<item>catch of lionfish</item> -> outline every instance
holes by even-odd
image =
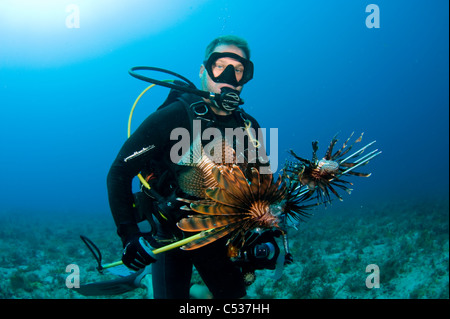
[[[186,194],[200,198],[205,198],[207,189],[217,187],[217,182],[214,178],[212,172],[213,167],[220,165],[230,165],[239,161],[245,163],[245,160],[240,159],[242,155],[238,158],[235,151],[229,142],[224,139],[216,139],[209,143],[207,147],[203,147],[200,138],[196,138],[193,142],[189,151],[184,154],[177,164],[186,168],[181,172],[178,181],[180,188]]]
[[[197,213],[181,220],[177,224],[181,230],[188,232],[208,231],[207,235],[191,242],[181,248],[188,250],[196,249],[229,235],[227,244],[230,250],[239,249],[244,245],[248,233],[254,231],[259,232],[265,229],[279,229],[284,232],[283,228],[288,219],[300,220],[309,214],[305,210],[318,204],[306,205],[302,202],[307,198],[298,194],[298,183],[289,181],[285,183],[281,177],[275,182],[272,174],[261,174],[257,168],[245,165],[227,164],[217,164],[205,152],[194,164],[190,164],[192,170],[181,177],[180,185],[187,194],[196,195],[201,198],[197,200],[183,199],[178,199],[190,205],[184,209]],[[231,152],[231,148],[224,143],[225,152]],[[179,165],[187,165],[180,161]]]
[[[369,177],[372,173],[361,173],[352,171],[361,166],[368,164],[370,160],[382,153],[376,149],[361,157],[365,150],[371,146],[377,141],[373,141],[358,150],[347,156],[349,152],[355,144],[361,142],[363,133],[358,137],[352,145],[347,145],[353,134],[345,141],[340,149],[333,153],[333,149],[338,141],[336,134],[333,138],[323,158],[319,160],[317,156],[318,146],[317,140],[312,142],[313,153],[311,161],[298,156],[292,149],[290,153],[297,161],[287,163],[283,170],[283,177],[298,183],[301,189],[300,193],[310,198],[315,192],[318,201],[325,204],[331,201],[330,192],[334,194],[339,200],[343,200],[334,187],[340,188],[350,194],[352,190],[346,185],[353,185],[352,183],[342,179],[343,176],[348,174],[358,176]]]
[[[333,187],[338,187],[350,192],[351,190],[346,185],[350,183],[340,178],[347,174],[367,177],[371,174],[353,172],[355,168],[364,165],[382,152],[375,150],[361,157],[362,153],[376,141],[371,142],[350,155],[347,155],[354,145],[362,140],[362,134],[351,146],[347,145],[353,133],[334,154],[333,149],[338,140],[335,135],[321,161],[317,159],[318,142],[313,142],[313,157],[312,161],[301,158],[292,151],[290,152],[297,160],[286,165],[281,176],[275,182],[273,174],[261,174],[257,168],[248,166],[246,162],[240,166],[213,160],[210,153],[204,152],[201,146],[195,146],[190,156],[195,153],[198,161],[187,163],[180,160],[180,164],[192,168],[180,177],[180,187],[188,194],[201,199],[179,199],[189,205],[186,209],[196,214],[180,220],[177,225],[182,230],[188,232],[208,231],[206,235],[183,246],[185,250],[197,249],[228,235],[227,246],[236,250],[242,248],[249,233],[272,229],[280,229],[284,236],[288,220],[300,221],[309,215],[307,210],[316,205],[330,201],[330,192],[342,199]],[[237,158],[232,147],[225,141],[219,144],[223,154]],[[307,201],[317,199],[314,204],[307,204]],[[317,196],[311,196],[317,191]]]

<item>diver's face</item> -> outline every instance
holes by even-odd
[[[215,77],[219,76],[226,68],[228,65],[232,65],[234,68],[236,79],[238,82],[243,78],[244,67],[242,63],[230,57],[222,57],[217,60],[214,64],[212,68],[213,73]],[[202,87],[203,90],[215,93],[221,93],[221,88],[228,87],[241,92],[243,87],[242,85],[237,87],[226,83],[217,83],[213,81],[206,70],[204,65],[202,63],[200,70],[200,75]],[[220,45],[215,48],[214,52],[220,52],[218,53],[229,52],[234,53],[246,59],[244,52],[236,46],[232,45]]]

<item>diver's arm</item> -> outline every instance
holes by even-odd
[[[132,182],[134,177],[153,160],[160,160],[167,145],[170,140],[170,133],[174,127],[186,127],[186,117],[181,115],[186,111],[183,105],[177,102],[170,105],[161,110],[150,115],[138,128],[123,145],[112,165],[107,176],[107,182],[108,196],[110,207],[119,235],[123,241],[139,232],[135,218],[133,205],[134,201],[132,190]]]
[[[135,218],[134,208],[133,207],[134,199],[132,191],[132,183],[133,179],[141,170],[145,165],[146,162],[155,156],[149,151],[145,154],[129,158],[148,146],[153,144],[155,149],[159,143],[160,138],[157,134],[148,137],[144,133],[145,126],[141,124],[142,132],[136,131],[124,144],[119,152],[110,169],[107,176],[107,180],[108,198],[110,207],[117,229],[119,235],[123,241],[128,237],[139,232]]]
[[[107,184],[109,205],[120,237],[124,239],[125,234],[139,233],[135,217],[133,205],[134,200],[132,192],[132,182],[134,175],[132,170],[122,163],[122,159],[118,156],[111,166],[107,176]]]

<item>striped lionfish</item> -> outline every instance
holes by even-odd
[[[244,245],[246,236],[250,231],[262,229],[281,229],[287,217],[288,218],[300,219],[300,216],[307,216],[305,209],[313,205],[301,205],[301,198],[296,196],[297,191],[283,183],[281,177],[274,183],[273,174],[260,174],[257,168],[251,167],[225,164],[223,165],[215,164],[205,153],[194,167],[193,171],[188,176],[189,184],[184,182],[180,183],[188,194],[200,194],[201,199],[197,200],[179,199],[189,204],[187,209],[197,213],[179,221],[177,225],[182,230],[188,232],[208,231],[207,235],[189,243],[182,247],[185,251],[199,248],[225,236],[230,235],[227,245],[238,249]],[[249,178],[244,174],[245,168],[247,167]],[[196,174],[195,178],[191,174]]]
[[[178,183],[182,191],[188,195],[200,198],[206,198],[206,189],[217,187],[217,182],[214,178],[212,172],[213,167],[220,165],[230,165],[238,161],[235,151],[228,141],[224,139],[216,139],[205,147],[203,147],[199,138],[194,140],[194,141],[189,151],[185,154],[183,156],[177,164],[188,168],[181,172],[178,179]]]
[[[299,162],[287,164],[283,171],[283,176],[274,181],[273,174],[260,174],[257,168],[244,165],[239,166],[234,164],[219,164],[204,154],[200,158],[195,164],[191,164],[193,171],[184,176],[190,183],[182,183],[185,193],[201,197],[197,200],[179,199],[190,205],[186,209],[197,213],[179,221],[177,225],[181,230],[188,232],[209,231],[206,235],[189,243],[181,248],[188,250],[196,249],[229,235],[227,246],[238,250],[245,244],[246,235],[253,231],[258,232],[262,229],[279,229],[285,234],[285,228],[288,219],[300,221],[309,214],[305,210],[322,202],[330,200],[329,191],[341,198],[332,186],[351,191],[344,185],[350,183],[340,179],[345,173],[360,176],[370,176],[370,174],[352,172],[353,169],[368,163],[368,161],[381,153],[375,150],[351,163],[347,161],[358,156],[375,141],[370,143],[347,157],[342,159],[350,150],[354,143],[347,148],[351,135],[345,142],[341,148],[333,154],[333,148],[338,141],[336,135],[332,140],[323,159],[319,161],[316,154],[318,147],[318,142],[313,142],[313,160],[309,161],[298,156],[292,151],[290,152]],[[314,204],[304,204],[309,200],[314,198],[319,200]],[[231,152],[226,143],[221,146],[226,148],[225,152]],[[316,197],[311,197],[317,189],[321,190]],[[362,134],[355,142],[361,142]]]
[[[354,172],[353,169],[366,164],[372,159],[381,153],[378,149],[374,150],[362,157],[358,158],[366,149],[376,142],[375,140],[348,156],[344,158],[352,148],[355,143],[359,143],[362,139],[363,133],[354,143],[347,147],[347,144],[353,134],[345,141],[340,149],[333,153],[333,149],[338,141],[336,134],[329,145],[324,157],[319,161],[317,155],[318,141],[312,142],[313,154],[311,161],[300,157],[291,149],[290,154],[296,158],[297,162],[290,162],[285,165],[283,176],[286,178],[299,182],[303,188],[302,194],[310,198],[317,190],[317,199],[321,202],[331,202],[330,192],[334,194],[339,200],[343,200],[334,187],[342,189],[350,194],[352,190],[346,184],[353,185],[353,184],[340,178],[344,175],[348,174],[365,177],[369,177],[372,173],[362,173]],[[359,158],[353,162],[349,162],[349,159]]]

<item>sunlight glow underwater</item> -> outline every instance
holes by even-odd
[[[181,0],[170,1],[169,3],[155,0],[149,1],[138,0],[122,1],[100,0],[93,1],[81,0],[77,1],[69,0],[7,0],[0,2],[0,32],[2,36],[0,40],[0,66],[18,66],[37,67],[62,64],[109,52],[114,49],[141,37],[157,33],[177,22],[206,0],[185,1]]]

